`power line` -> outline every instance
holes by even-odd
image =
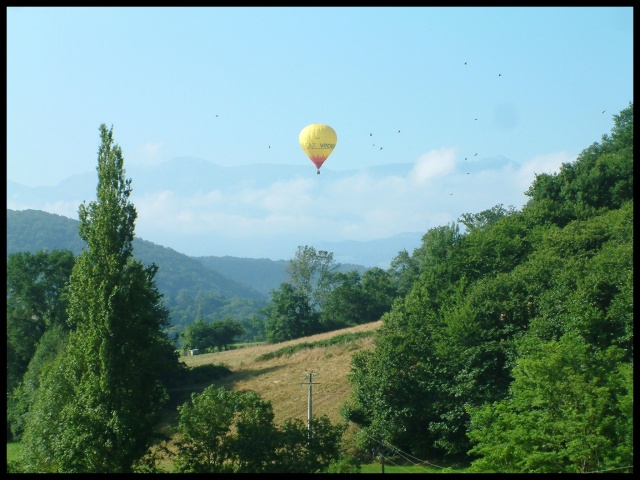
[[[383,440],[379,440],[370,435],[367,431],[361,428],[353,422],[350,423],[354,426],[373,442],[389,450],[394,452],[416,467],[423,468],[425,464],[432,466],[437,468],[444,469],[445,467],[440,466],[414,456],[407,453],[403,451],[399,448]]]

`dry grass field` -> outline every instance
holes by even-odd
[[[373,338],[369,336],[357,339],[350,342],[322,347],[306,348],[290,354],[267,360],[259,360],[260,355],[302,343],[312,343],[328,339],[337,335],[375,330],[381,325],[380,321],[271,345],[261,345],[222,352],[180,357],[189,366],[211,364],[227,366],[234,373],[224,378],[213,382],[214,385],[238,391],[254,391],[273,403],[276,424],[280,424],[287,418],[299,418],[306,421],[308,417],[309,381],[309,373],[316,373],[312,378],[312,412],[314,416],[327,415],[333,423],[340,422],[339,408],[350,396],[351,387],[347,379],[351,365],[351,357],[355,352],[373,347]]]
[[[223,352],[180,357],[188,367],[194,367],[208,364],[225,366],[233,372],[224,378],[172,393],[176,398],[173,403],[180,405],[189,399],[192,393],[199,392],[212,385],[238,391],[253,391],[272,403],[276,424],[280,425],[288,418],[298,418],[306,422],[308,418],[309,382],[309,373],[318,374],[312,377],[312,414],[317,417],[326,415],[334,425],[343,421],[338,410],[350,398],[351,386],[347,379],[351,366],[351,357],[356,352],[373,347],[373,336],[368,336],[333,345],[304,348],[288,355],[279,356],[267,360],[258,358],[263,355],[303,343],[321,342],[339,335],[377,330],[381,325],[381,321],[366,324],[271,345],[256,345]],[[177,411],[172,410],[170,415],[165,418],[163,430],[173,437],[171,426],[177,425]],[[350,425],[344,437],[344,446],[348,451],[353,443],[354,426]],[[161,470],[173,472],[172,462],[168,459],[160,462]],[[173,451],[173,440],[166,446]]]

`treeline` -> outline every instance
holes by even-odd
[[[633,110],[632,104],[615,117],[612,132],[583,151],[574,163],[565,163],[557,174],[539,174],[527,192],[529,199],[521,211],[499,207],[481,213],[463,215],[458,223],[431,229],[423,236],[422,245],[411,254],[401,254],[396,261],[406,265],[408,294],[395,302],[375,337],[375,349],[354,355],[351,378],[353,395],[342,413],[362,428],[361,448],[365,450],[380,444],[423,458],[466,462],[479,472],[577,473],[633,471]]]
[[[199,316],[208,320],[232,317],[241,321],[247,320],[267,304],[267,295],[254,289],[249,285],[236,281],[206,265],[200,260],[138,238],[133,238],[134,256],[146,265],[156,264],[159,268],[156,277],[156,283],[170,314],[167,333],[179,348],[179,340],[187,325],[191,324]],[[43,264],[45,252],[51,254],[55,251],[69,251],[77,256],[87,247],[78,234],[79,222],[62,216],[35,210],[16,211],[7,209],[7,250],[8,276],[21,271],[32,271],[34,281],[42,282],[33,270],[38,263]],[[280,268],[270,264],[258,263],[257,267],[262,268],[258,272],[266,281],[270,278],[279,278]],[[247,322],[245,341],[251,341],[252,327]],[[17,261],[21,268],[12,268],[10,264]],[[34,299],[22,299],[28,304]],[[13,278],[8,278],[8,282],[13,282]]]
[[[242,324],[243,332],[236,340],[243,342],[261,341],[265,339],[261,310],[269,302],[272,291],[289,278],[288,267],[290,261],[225,257],[190,257],[173,250],[136,237],[133,242],[134,257],[146,265],[156,264],[159,268],[156,277],[156,283],[169,311],[169,324],[166,331],[178,348],[185,347],[182,341],[187,326],[199,318],[210,323],[217,320],[231,318]],[[78,256],[86,246],[78,234],[79,222],[62,216],[35,210],[16,211],[7,209],[7,261],[13,254],[22,254],[21,269],[32,269],[24,263],[42,263],[43,259],[31,259],[29,254],[42,256],[43,252],[68,250]],[[359,265],[337,264],[334,269],[339,272],[349,272],[354,270],[361,274],[367,269]],[[18,270],[9,268],[13,272]]]

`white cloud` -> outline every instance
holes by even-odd
[[[455,150],[446,148],[431,151],[418,158],[411,174],[412,180],[419,184],[421,184],[433,178],[440,177],[449,173],[455,168]]]
[[[259,195],[255,198],[256,206],[259,206],[270,212],[284,212],[300,214],[306,212],[319,208],[317,200],[313,195],[313,191],[315,187],[314,183],[310,180],[306,179],[296,179],[288,182],[277,182],[270,185],[265,189],[259,190]]]
[[[363,240],[385,237],[408,231],[425,231],[433,227],[454,221],[463,213],[476,212],[490,208],[497,203],[522,205],[525,200],[524,191],[513,178],[527,175],[511,168],[475,172],[471,178],[463,172],[456,172],[455,150],[445,148],[429,152],[419,158],[408,177],[392,176],[376,177],[369,173],[361,172],[334,180],[326,175],[321,183],[308,179],[297,179],[276,182],[259,188],[244,188],[238,192],[226,193],[215,191],[180,199],[169,191],[137,199],[136,206],[139,212],[139,231],[150,229],[168,234],[177,230],[185,234],[203,234],[231,240],[247,237],[255,238],[259,242],[275,239],[302,239],[315,238],[322,241]]]
[[[128,163],[129,165],[137,167],[147,167],[157,165],[166,160],[163,155],[164,143],[146,143],[136,147],[132,155],[127,155],[125,158],[125,169]]]
[[[382,175],[373,170],[356,171],[348,175],[325,176],[319,181],[315,178],[294,178],[251,187],[245,183],[241,186],[180,194],[169,189],[158,191],[134,192],[131,199],[137,209],[136,236],[190,255],[229,255],[250,257],[291,258],[299,245],[347,240],[364,241],[389,237],[404,232],[426,233],[429,229],[456,221],[462,213],[477,213],[499,204],[521,208],[528,199],[524,194],[535,178],[535,174],[557,172],[562,164],[576,160],[563,152],[537,156],[520,165],[500,158],[479,160],[472,163],[457,162],[454,148],[440,148],[426,153],[418,158],[409,173]],[[79,202],[57,202],[44,205],[20,205],[19,198],[8,198],[8,209],[37,208],[76,219]]]
[[[535,174],[548,173],[558,173],[563,163],[575,163],[576,157],[563,152],[559,152],[545,155],[539,155],[524,163],[520,171],[522,181],[527,182],[527,187],[531,184],[535,178]]]

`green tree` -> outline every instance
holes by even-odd
[[[320,318],[323,330],[328,331],[355,326],[365,322],[367,308],[361,282],[361,276],[358,271],[354,270],[349,272],[336,272],[334,275],[333,286],[324,303]]]
[[[467,258],[463,259],[456,255],[457,247],[464,235],[457,224],[453,223],[431,229],[423,236],[421,246],[414,250],[413,256],[417,259],[422,287],[428,289],[428,294],[423,298],[429,302],[426,308],[437,308],[449,294],[449,289],[464,275]]]
[[[274,416],[270,402],[262,399],[255,392],[238,392],[209,386],[201,394],[193,393],[190,401],[177,408],[180,414],[178,429],[179,438],[176,442],[175,463],[180,473],[230,473],[234,472],[253,473],[265,472],[269,470],[277,442],[277,433],[273,421]]]
[[[272,291],[272,301],[259,312],[264,315],[265,334],[267,341],[271,343],[276,343],[306,336],[320,332],[319,314],[310,306],[308,296],[289,283],[283,282],[278,290]]]
[[[441,455],[443,448],[434,446],[438,437],[430,428],[431,424],[436,425],[443,421],[438,414],[446,405],[441,393],[441,389],[446,379],[453,374],[448,365],[442,363],[434,346],[434,334],[440,321],[434,312],[426,312],[422,315],[416,314],[414,309],[423,303],[421,290],[413,288],[403,304],[396,304],[392,310],[384,316],[383,323],[374,336],[375,349],[354,353],[349,378],[352,385],[352,396],[344,408],[343,416],[358,425],[364,433],[359,438],[358,447],[367,452],[379,442],[385,442],[421,458],[428,454],[432,457]]]
[[[405,297],[419,276],[419,261],[417,257],[411,254],[405,249],[403,249],[393,258],[390,265],[389,272],[392,276],[395,283],[398,297]]]
[[[262,315],[258,313],[254,313],[240,318],[240,322],[244,330],[243,334],[238,341],[242,342],[261,342],[265,340],[265,336],[264,319]]]
[[[8,399],[7,406],[7,418],[11,437],[15,440],[21,441],[28,414],[38,397],[40,383],[39,379],[42,373],[58,354],[64,351],[69,332],[61,324],[56,324],[46,330],[38,342],[36,350],[30,361],[27,369],[18,386],[13,389]]]
[[[378,267],[374,267],[366,270],[363,274],[361,283],[366,305],[364,323],[380,320],[383,314],[390,310],[397,295],[397,289],[391,273]]]
[[[379,320],[383,314],[390,310],[397,292],[392,274],[378,267],[366,269],[362,275],[356,270],[344,272],[335,272],[331,281],[332,289],[328,294],[322,308],[321,317],[322,328],[326,331],[349,327]]]
[[[320,313],[330,293],[335,277],[335,273],[338,267],[334,262],[332,253],[325,251],[317,251],[312,246],[299,246],[294,258],[289,261],[287,269],[290,278],[290,282],[282,282],[279,289],[271,291],[271,301],[258,312],[265,317],[265,335],[268,342],[275,343],[313,334],[321,331]]]
[[[520,473],[584,473],[616,470],[633,465],[633,442],[630,435],[633,423],[632,411],[627,407],[632,403],[633,385],[628,374],[631,364],[621,363],[620,349],[595,350],[578,335],[574,333],[563,336],[560,340],[542,344],[535,340],[525,357],[520,360],[514,371],[515,378],[509,397],[502,401],[470,409],[472,421],[468,434],[475,445],[469,454],[481,456],[472,463],[472,469],[483,472]]]
[[[7,393],[12,392],[18,385],[35,351],[38,342],[46,330],[55,325],[66,326],[66,311],[67,301],[62,293],[69,279],[75,260],[73,253],[68,250],[56,250],[50,251],[42,250],[35,253],[21,252],[8,255],[7,263]]]
[[[241,336],[244,332],[244,328],[242,324],[229,317],[208,322],[199,317],[191,324],[187,326],[182,334],[184,350],[193,349],[199,349],[203,351],[213,351],[216,349],[223,350],[236,341],[237,337]]]
[[[50,371],[41,373],[38,398],[28,418],[23,438],[25,464],[30,472],[97,472],[108,473],[131,472],[153,443],[162,407],[169,396],[162,377],[179,369],[178,358],[170,341],[162,331],[168,324],[168,312],[155,285],[156,265],[145,266],[132,257],[136,210],[130,202],[131,180],[125,179],[124,162],[120,147],[114,144],[112,132],[103,123],[100,127],[101,144],[98,153],[97,200],[79,207],[79,233],[87,246],[75,263],[69,284],[68,322],[72,328],[65,351],[52,362]]]
[[[194,322],[187,326],[182,334],[184,350],[195,349],[199,349],[204,352],[207,348],[213,348],[215,345],[215,330],[210,322],[206,322],[203,318],[198,317]]]
[[[275,425],[272,404],[253,391],[242,392],[209,386],[201,393],[192,393],[191,400],[178,407],[179,415],[178,436],[174,461],[180,473],[314,473],[321,472],[340,460],[342,436],[346,428],[345,424],[333,425],[326,416],[312,418],[313,433],[310,442],[308,425],[300,419],[287,419],[280,428]]]
[[[245,330],[241,323],[238,322],[231,317],[225,317],[225,318],[214,320],[211,324],[214,331],[215,345],[219,350],[224,350],[237,341],[237,338],[244,334]]]
[[[553,224],[563,227],[573,220],[581,219],[600,213],[604,210],[619,208],[633,197],[633,102],[614,117],[614,126],[611,132],[611,136],[603,135],[601,143],[595,143],[581,152],[576,162],[563,164],[557,174],[538,174],[526,193],[530,198],[526,205],[530,215],[539,224]]]
[[[290,283],[307,297],[310,305],[314,311],[320,311],[332,287],[333,275],[338,268],[333,259],[333,253],[322,250],[316,251],[315,247],[307,246],[299,246],[293,259],[289,260],[287,267],[287,271],[290,277]]]
[[[334,464],[341,459],[342,438],[347,426],[342,423],[333,425],[325,414],[319,417],[313,416],[311,420],[312,429],[311,438],[309,438],[309,426],[299,418],[294,419],[290,418],[286,420],[280,429],[280,442],[275,455],[276,471],[280,473],[321,473],[329,469],[330,465]]]
[[[488,210],[473,214],[469,213],[464,213],[459,217],[458,222],[466,226],[468,231],[472,231],[479,228],[485,228],[495,224],[497,220],[507,215],[515,213],[516,211],[515,207],[511,206],[506,209],[501,203]]]

